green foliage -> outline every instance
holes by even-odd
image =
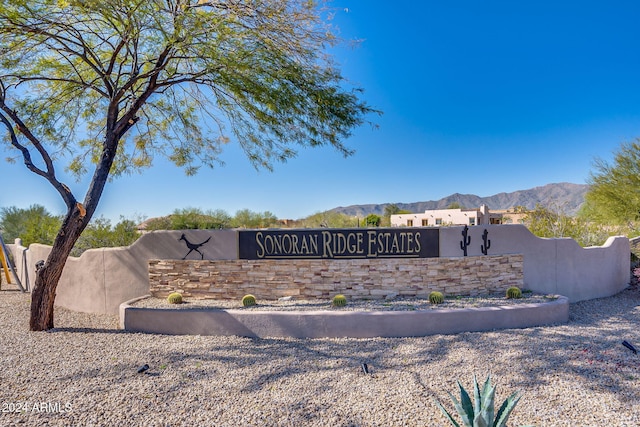
[[[590,187],[585,196],[588,214],[591,218],[607,224],[625,225],[636,231],[640,229],[640,138],[633,142],[623,143],[615,154],[613,162],[608,162],[599,158],[595,160],[595,170],[591,174],[589,180]]]
[[[347,302],[347,300],[345,296],[341,294],[337,294],[339,295],[335,295],[332,300],[332,305],[335,307],[342,307],[346,306]]]
[[[381,218],[379,215],[373,214],[368,214],[364,219],[364,226],[367,227],[365,226],[379,227],[381,223]]]
[[[197,229],[252,228],[266,228],[278,226],[280,223],[277,217],[272,213],[268,211],[262,212],[254,212],[247,209],[243,209],[236,212],[235,216],[231,217],[226,211],[219,209],[215,210],[203,211],[197,208],[186,208],[184,209],[176,209],[170,216],[149,220],[146,224],[146,230],[150,231],[155,230],[174,230]]]
[[[441,292],[435,291],[434,291],[429,294],[429,302],[432,304],[442,304],[444,301],[444,296]]]
[[[583,247],[587,246],[602,245],[610,235],[620,234],[621,230],[613,227],[606,226],[596,221],[591,220],[588,215],[583,213],[575,217],[568,216],[559,208],[550,208],[536,205],[535,209],[528,211],[524,219],[524,223],[533,234],[539,237],[551,238],[568,237],[572,238]]]
[[[401,213],[400,212],[400,208],[395,204],[389,204],[385,206],[384,211],[384,215],[385,217],[389,217],[392,215]]]
[[[170,229],[174,230],[197,229],[215,229],[228,228],[230,223],[230,218],[228,214],[222,210],[203,212],[202,210],[195,208],[186,208],[182,209],[176,209],[170,217]]]
[[[254,295],[248,294],[249,295],[245,295],[242,299],[242,305],[245,307],[256,305],[256,299]]]
[[[163,217],[159,217],[150,219],[144,222],[144,226],[143,227],[145,231],[168,230],[172,230],[171,216],[167,216]]]
[[[559,209],[551,209],[537,204],[535,209],[528,211],[524,220],[526,225],[532,233],[539,237],[547,237],[551,238],[560,237],[568,237],[568,233],[571,223],[572,218],[565,214]]]
[[[237,211],[231,222],[232,227],[237,228],[267,228],[279,225],[278,218],[273,213],[266,211],[261,213],[252,211],[248,209],[243,209],[238,211]]]
[[[280,222],[274,214],[268,211],[262,212],[256,212],[246,209],[240,210],[232,217],[225,211],[220,209],[214,210],[204,211],[198,208],[186,208],[184,209],[177,209],[169,216],[151,219],[146,222],[145,227],[146,231],[161,230],[209,229],[244,228],[266,228],[279,226]]]
[[[111,225],[111,221],[103,217],[98,217],[89,224],[76,242],[71,253],[72,256],[79,256],[85,251],[89,249],[109,247],[116,247],[129,246],[138,239],[140,235],[137,229],[137,224],[135,221],[121,217],[119,222],[114,226]]]
[[[322,227],[333,228],[352,228],[358,226],[358,218],[346,215],[341,213],[330,211],[326,211],[311,215],[297,222],[297,226],[304,228],[318,228]]]
[[[34,205],[27,209],[21,209],[14,207],[0,209],[0,227],[3,231],[3,239],[11,242],[17,237],[21,238],[24,246],[28,246],[33,243],[39,243],[51,246],[62,223],[62,218],[51,215],[43,206]],[[75,244],[71,256],[78,256],[88,249],[106,247],[112,247],[127,246],[136,241],[139,235],[135,221],[121,217],[121,221],[112,227],[110,221],[103,217],[99,217],[89,224]]]
[[[512,286],[514,287],[509,287],[506,291],[506,298],[511,299],[518,299],[522,297],[522,292],[518,287]]]
[[[161,230],[175,230],[198,229],[218,229],[229,228],[231,225],[231,217],[223,210],[210,210],[205,212],[198,208],[193,208],[190,207],[182,209],[177,209],[170,215],[166,217],[155,218],[146,222],[146,231]]]
[[[384,213],[381,222],[380,226],[390,226],[390,216],[397,214],[409,214],[413,212],[406,210],[402,210],[395,204],[387,204],[384,209]]]
[[[468,393],[458,380],[458,384],[460,391],[460,402],[452,394],[447,392],[453,401],[456,412],[462,421],[462,425],[466,427],[485,427],[489,426],[498,427],[505,427],[510,415],[520,398],[519,392],[515,392],[506,399],[500,407],[494,419],[494,410],[495,388],[491,384],[489,375],[481,391],[476,378],[474,374],[474,400],[472,401]],[[440,402],[436,400],[436,404],[453,426],[459,427],[460,425],[444,407]]]
[[[21,209],[13,206],[0,209],[0,228],[2,231],[2,237],[6,242],[11,243],[17,238],[21,238],[23,246],[27,247],[33,243],[39,243],[48,245],[52,245],[58,230],[62,222],[61,218],[50,214],[43,206],[35,204],[26,209]]]
[[[230,136],[234,136],[255,166],[271,168],[273,161],[283,161],[296,156],[291,144],[314,147],[329,144],[345,155],[353,153],[340,142],[350,136],[353,128],[364,123],[364,116],[374,111],[359,99],[360,91],[348,88],[340,72],[324,51],[339,41],[314,2],[299,0],[260,2],[147,1],[133,3],[128,0],[97,1],[18,0],[0,3],[0,71],[4,88],[11,89],[18,86],[22,89],[7,99],[32,127],[33,133],[73,154],[68,170],[81,174],[87,171],[87,161],[100,162],[105,125],[113,125],[106,116],[108,106],[115,109],[117,118],[132,119],[134,130],[125,136],[127,145],[118,147],[116,162],[110,171],[113,176],[149,167],[156,155],[164,155],[189,174],[195,173],[200,164],[212,166],[219,163],[218,156]]]
[[[174,293],[170,293],[167,298],[167,302],[170,304],[181,304],[183,301],[182,295],[181,294],[177,292],[172,292]]]

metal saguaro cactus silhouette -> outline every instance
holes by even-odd
[[[464,256],[467,256],[467,249],[471,241],[471,237],[468,234],[469,227],[466,225],[461,233],[463,237],[463,239],[460,243],[461,250],[463,250]]]
[[[484,234],[483,232],[482,238],[484,243],[481,246],[481,250],[484,255],[488,255],[488,251],[491,246],[491,240],[487,238],[488,236],[488,230],[484,228]]]

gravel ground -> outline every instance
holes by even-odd
[[[173,336],[127,333],[117,330],[117,317],[77,313],[60,309],[56,310],[56,330],[35,333],[28,331],[29,296],[15,291],[0,291],[0,361],[0,425],[147,426],[442,426],[449,425],[434,403],[434,397],[452,409],[447,392],[457,393],[456,378],[470,391],[474,373],[482,380],[490,372],[497,391],[498,404],[514,391],[521,390],[523,394],[510,419],[509,425],[568,426],[640,426],[640,357],[620,344],[624,339],[640,348],[640,292],[634,287],[612,297],[570,305],[570,324],[526,329],[398,339],[253,339],[234,337]],[[363,373],[360,365],[367,362],[370,374]],[[137,371],[145,363],[150,368],[142,374]]]
[[[136,301],[132,306],[148,308],[174,309],[197,309],[202,308],[226,310],[233,309],[256,311],[303,311],[324,310],[347,311],[404,311],[465,308],[474,307],[489,307],[550,302],[557,299],[557,295],[546,295],[523,292],[522,297],[517,299],[507,299],[503,293],[469,297],[447,297],[442,304],[431,304],[427,298],[394,297],[389,299],[367,300],[348,300],[347,305],[342,307],[332,307],[331,300],[302,300],[288,297],[277,300],[257,300],[256,306],[242,307],[241,301],[235,300],[189,299],[184,299],[182,304],[169,304],[166,299],[150,297]]]

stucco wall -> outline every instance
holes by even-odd
[[[481,249],[483,230],[487,229],[491,244],[488,255],[523,254],[524,287],[539,292],[566,295],[571,302],[613,295],[627,287],[630,277],[629,240],[623,237],[610,238],[602,247],[582,248],[571,239],[541,239],[534,236],[522,225],[483,225],[469,228],[470,244],[468,248],[468,256],[483,256]],[[153,259],[182,259],[188,251],[184,241],[179,241],[182,231],[165,231],[145,234],[131,246],[122,248],[91,249],[78,258],[70,258],[65,268],[57,290],[56,305],[80,311],[104,313],[117,313],[119,304],[130,299],[149,293],[148,262]],[[184,232],[188,240],[195,243],[202,242],[211,236],[211,241],[202,248],[204,259],[235,260],[238,253],[236,232],[232,230],[189,230]],[[462,257],[460,246],[462,227],[445,227],[440,229],[440,257]],[[20,279],[32,286],[35,276],[35,262],[46,257],[51,248],[41,245],[31,245],[26,253],[28,269],[28,280]],[[26,277],[22,261],[23,249],[12,243],[9,247],[13,253],[20,277]],[[193,251],[186,259],[195,260],[200,259],[200,255]]]
[[[211,237],[211,245],[207,246],[206,256],[211,259],[235,259],[237,255],[236,233],[231,230],[216,230],[212,231],[193,230],[189,231],[168,231],[147,233],[129,247],[92,249],[83,253],[81,257],[69,257],[57,289],[56,305],[62,307],[82,312],[117,313],[119,305],[123,302],[149,293],[148,272],[148,259],[181,259],[188,250],[183,242],[179,240],[183,232],[191,242],[199,242]],[[35,278],[35,265],[37,261],[46,259],[51,247],[33,243],[27,252],[28,278],[32,288]],[[21,255],[20,246],[10,245],[15,260]],[[18,264],[18,272],[21,278],[27,277]],[[191,253],[189,259],[201,258],[197,253]]]
[[[486,228],[491,244],[487,254],[497,254],[520,253],[524,258],[524,287],[538,292],[560,294],[568,297],[570,302],[574,302],[614,295],[627,287],[630,280],[630,253],[629,240],[624,237],[610,237],[603,246],[582,248],[571,238],[548,239],[535,237],[524,225],[486,225],[467,228],[471,242],[467,250],[469,256],[482,255],[481,247],[483,243],[482,234]],[[440,230],[440,256],[461,256],[460,242],[462,238],[463,227],[445,227]]]

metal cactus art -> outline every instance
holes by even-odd
[[[483,234],[482,237],[484,243],[481,246],[481,250],[484,255],[487,255],[488,251],[491,246],[491,240],[488,239],[488,231],[489,230],[485,229]]]
[[[463,250],[464,256],[467,256],[467,249],[471,241],[471,237],[469,235],[468,237],[468,232],[469,228],[465,224],[465,226],[462,232],[463,239],[460,243],[461,250]]]

